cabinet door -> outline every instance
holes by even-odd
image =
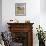
[[[28,46],[28,32],[12,32],[12,38],[13,42],[18,43],[19,45],[19,43],[23,45],[21,46]]]

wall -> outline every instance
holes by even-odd
[[[0,0],[0,31],[3,31],[1,30],[2,28],[2,0]]]
[[[16,0],[3,0],[2,3],[2,18],[3,26],[5,26],[7,22],[11,19],[15,19],[19,20],[20,22],[24,22],[25,18],[28,17],[28,18],[31,22],[38,23],[39,23],[39,21],[40,17],[39,19],[40,11],[40,0],[39,1],[35,0],[36,1],[32,0],[31,1],[29,0],[30,1],[26,0],[18,0],[20,1]],[[26,2],[26,16],[15,16],[15,3],[19,3],[17,2],[21,3],[22,2]],[[19,18],[20,19],[18,19],[18,18]],[[23,18],[23,19],[22,20],[22,18]],[[37,22],[37,20],[38,20],[38,21]],[[6,28],[5,29],[6,31]]]
[[[42,13],[46,13],[46,0],[40,0],[40,9]]]
[[[46,31],[46,20],[45,22],[46,18],[46,0],[40,0],[40,23],[43,28],[44,31]]]
[[[3,29],[1,30],[6,31],[8,30],[7,22],[12,19],[16,19],[20,21],[18,22],[25,22],[26,18],[30,20],[31,23],[34,23],[33,28],[33,37],[34,35],[33,40],[33,44],[34,46],[38,46],[38,40],[36,36],[36,26],[37,28],[40,23],[41,25],[44,29],[46,29],[45,26],[46,28],[45,24],[46,26],[45,18],[46,20],[46,15],[43,13],[41,7],[42,9],[44,5],[42,7],[43,2],[41,1],[40,3],[40,0],[2,0],[2,23]],[[15,3],[24,3],[22,2],[26,2],[26,16],[15,16]],[[44,10],[45,9],[43,9],[43,10]]]

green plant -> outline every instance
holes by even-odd
[[[36,36],[38,36],[38,40],[41,41],[41,40],[45,41],[45,37],[44,32],[42,28],[42,26],[41,28],[39,24],[39,28],[35,28],[37,29],[37,33]]]

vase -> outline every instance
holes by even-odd
[[[41,40],[39,40],[39,46],[45,46],[45,41]]]

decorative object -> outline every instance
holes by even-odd
[[[30,20],[25,20],[25,23],[30,23]]]
[[[18,16],[25,16],[26,14],[26,3],[16,3],[15,6],[15,15]]]
[[[38,35],[39,45],[40,46],[45,46],[45,37],[42,27],[41,28],[39,24],[39,28],[35,28],[37,29],[37,34],[35,35]]]
[[[11,23],[18,23],[20,22],[16,19],[11,19],[11,20],[7,22]]]

